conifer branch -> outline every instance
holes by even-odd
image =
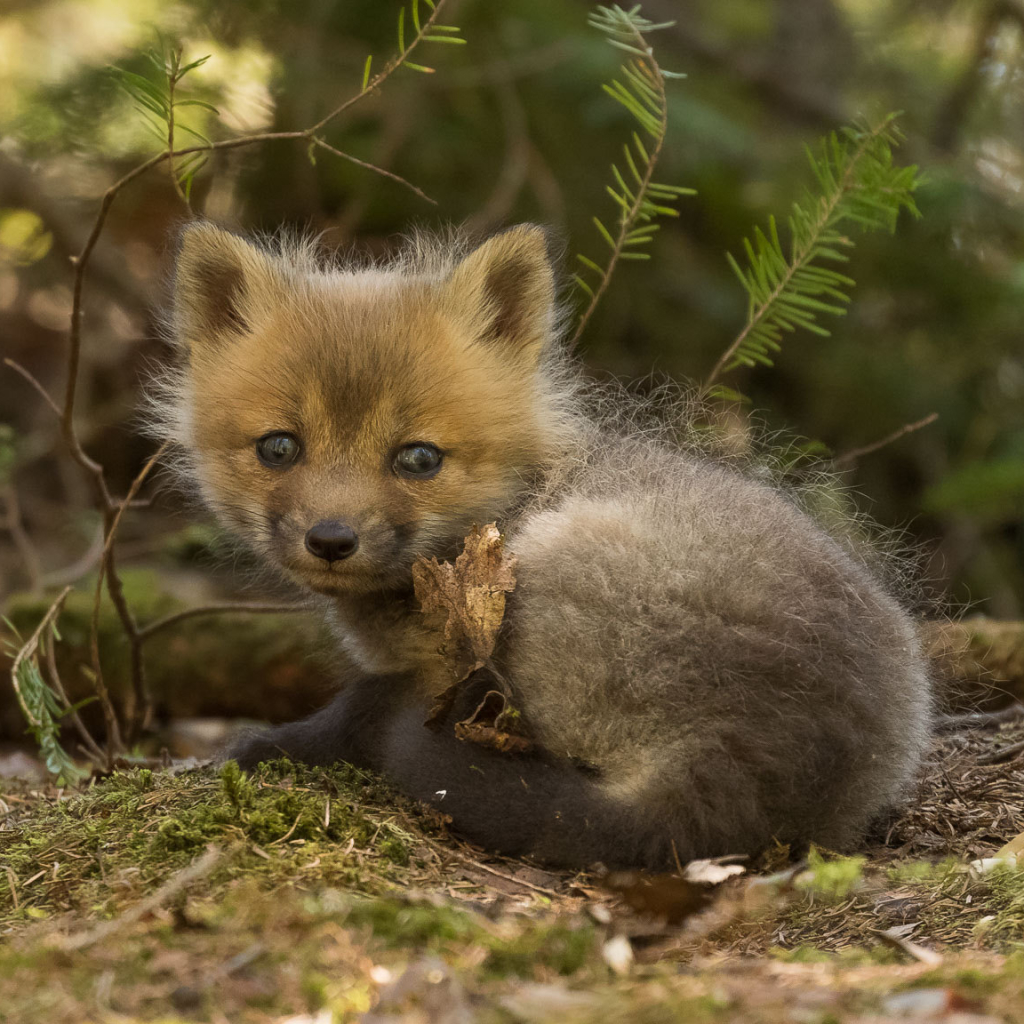
[[[653,140],[648,149],[637,131],[623,148],[626,174],[614,163],[611,169],[615,184],[605,188],[619,209],[617,233],[613,234],[597,216],[593,218],[594,225],[611,251],[605,266],[581,254],[576,256],[584,268],[598,277],[594,287],[580,274],[575,275],[576,283],[590,298],[570,342],[571,347],[577,343],[605,291],[619,260],[646,260],[651,256],[642,250],[659,230],[658,217],[678,216],[678,211],[666,204],[696,193],[691,189],[657,183],[653,179],[667,133],[667,101],[665,83],[666,77],[680,77],[660,68],[645,34],[671,26],[673,22],[656,24],[641,17],[639,5],[627,11],[615,5],[610,7],[601,6],[587,19],[590,25],[605,34],[609,44],[630,54],[633,58],[619,68],[622,77],[602,86],[604,91],[630,113],[639,126]]]
[[[759,228],[743,243],[748,265],[744,270],[730,253],[726,257],[748,294],[748,323],[716,362],[707,383],[713,384],[721,374],[739,366],[772,365],[771,354],[781,350],[782,333],[802,328],[824,337],[830,333],[816,321],[819,314],[843,315],[854,280],[823,263],[848,262],[847,250],[855,243],[841,230],[849,225],[866,230],[885,228],[893,231],[902,208],[919,217],[912,195],[919,183],[916,166],[897,167],[892,164],[892,150],[902,139],[892,113],[874,127],[849,126],[821,140],[819,156],[806,150],[819,191],[805,190],[787,221],[791,238],[789,258],[785,257],[774,217],[770,218],[767,235]]]

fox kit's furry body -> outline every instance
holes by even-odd
[[[234,753],[245,766],[281,754],[321,764],[344,759],[382,771],[405,790],[451,814],[456,828],[489,847],[568,864],[665,865],[674,858],[753,851],[771,841],[849,846],[871,820],[900,798],[913,776],[928,732],[928,684],[910,620],[869,571],[777,489],[586,409],[574,375],[558,352],[554,284],[541,230],[524,226],[497,236],[469,254],[418,249],[391,267],[360,269],[326,268],[302,247],[258,248],[206,224],[185,231],[178,263],[173,317],[185,364],[167,390],[162,421],[212,510],[266,561],[321,598],[333,617],[348,673],[339,697],[314,717],[250,738]],[[492,666],[466,691],[439,730],[425,728],[430,698],[422,692],[423,665],[439,655],[411,593],[411,564],[420,555],[452,557],[472,524],[497,520],[520,563]],[[456,740],[451,725],[474,708],[489,673],[508,687],[541,752],[513,757]]]

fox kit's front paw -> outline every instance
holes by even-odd
[[[299,756],[286,748],[284,744],[285,737],[280,735],[280,730],[274,729],[257,730],[253,729],[243,733],[232,742],[222,754],[222,760],[235,760],[243,770],[250,771],[260,763],[287,757],[302,760]]]

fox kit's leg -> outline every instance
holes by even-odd
[[[326,706],[303,720],[245,734],[226,751],[224,757],[236,760],[243,769],[251,769],[261,762],[286,757],[306,764],[328,766],[342,760],[363,767],[377,768],[385,721],[394,700],[394,689],[389,683],[404,684],[401,678],[378,677],[368,681],[358,680],[351,682]]]
[[[532,855],[548,863],[581,866],[600,861],[609,866],[642,864],[656,867],[670,863],[673,842],[684,855],[688,846],[683,836],[670,837],[663,821],[637,815],[628,805],[612,801],[602,794],[592,772],[567,759],[541,755],[508,755],[456,739],[453,721],[470,713],[479,695],[467,690],[454,712],[437,730],[424,726],[428,708],[402,677],[371,677],[349,685],[331,704],[308,718],[244,738],[228,753],[247,769],[264,760],[285,756],[307,763],[329,765],[341,760],[382,772],[400,789],[451,816],[455,829],[485,847],[511,855]]]

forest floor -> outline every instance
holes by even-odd
[[[855,858],[816,852],[797,865],[782,848],[754,862],[699,863],[674,876],[557,872],[488,855],[448,834],[444,821],[355,769],[314,770],[279,762],[248,778],[233,767],[123,771],[73,793],[6,779],[0,794],[0,1019],[15,1024],[32,1021],[407,1022],[744,1022],[811,1024],[904,1020],[979,1023],[1024,1020],[1024,861],[990,859],[1024,830],[1024,758],[1010,746],[1024,738],[1021,719],[995,727],[962,729],[938,737],[913,804]]]

